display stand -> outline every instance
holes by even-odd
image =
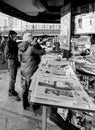
[[[32,81],[32,83],[30,87],[33,91],[32,92],[30,102],[39,103],[42,105],[42,130],[46,130],[47,126],[47,106],[55,106],[59,108],[66,109],[76,110],[83,111],[91,112],[95,112],[95,105],[92,101],[89,96],[84,90],[78,79],[75,74],[74,71],[67,61],[65,64],[65,61],[48,60],[47,62],[42,62],[44,63],[40,65],[39,68]]]

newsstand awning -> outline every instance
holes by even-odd
[[[0,0],[0,11],[6,14],[16,17],[20,19],[22,19],[29,22],[33,22],[48,23],[56,23],[60,22],[60,10],[61,6],[63,6],[64,1],[62,0]]]
[[[95,0],[75,0],[77,1],[73,0],[0,0],[0,11],[4,13],[15,17],[29,22],[33,22],[46,23],[59,23],[60,21],[60,13],[61,7],[62,7],[68,3],[71,2],[73,5],[74,6],[81,4],[89,3],[90,2]]]

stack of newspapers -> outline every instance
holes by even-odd
[[[60,61],[60,62],[48,60],[46,65],[45,63],[43,68],[43,66],[42,63],[32,80],[32,83],[30,89],[32,88],[33,92],[31,95],[31,102],[41,103],[42,104],[49,105],[53,105],[64,108],[71,108],[78,109],[82,110],[95,111],[95,106],[91,99],[84,89],[73,70],[71,66],[66,62]]]

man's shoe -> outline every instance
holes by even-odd
[[[41,106],[40,104],[33,103],[35,104],[32,104],[32,108],[35,114],[35,116],[38,115],[42,115],[42,111]]]
[[[12,92],[10,90],[8,93],[9,96],[13,96]]]
[[[28,102],[27,104],[23,104],[23,107],[25,110],[30,107],[30,104]]]
[[[24,110],[25,110],[29,111],[34,112],[30,104],[26,105],[28,106],[23,106]]]
[[[33,110],[36,111],[40,109],[41,107],[41,105],[34,103],[32,106]]]
[[[18,96],[18,94],[15,90],[13,91],[9,91],[9,96]]]
[[[13,97],[16,101],[21,101],[21,99],[16,91],[11,92],[13,91],[9,91],[9,96]]]
[[[13,97],[17,100],[15,101],[21,101],[21,98],[18,96],[20,95]]]

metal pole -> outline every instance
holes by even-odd
[[[43,110],[42,115],[42,130],[46,130],[47,122],[47,107],[46,106],[42,106],[42,112]]]

